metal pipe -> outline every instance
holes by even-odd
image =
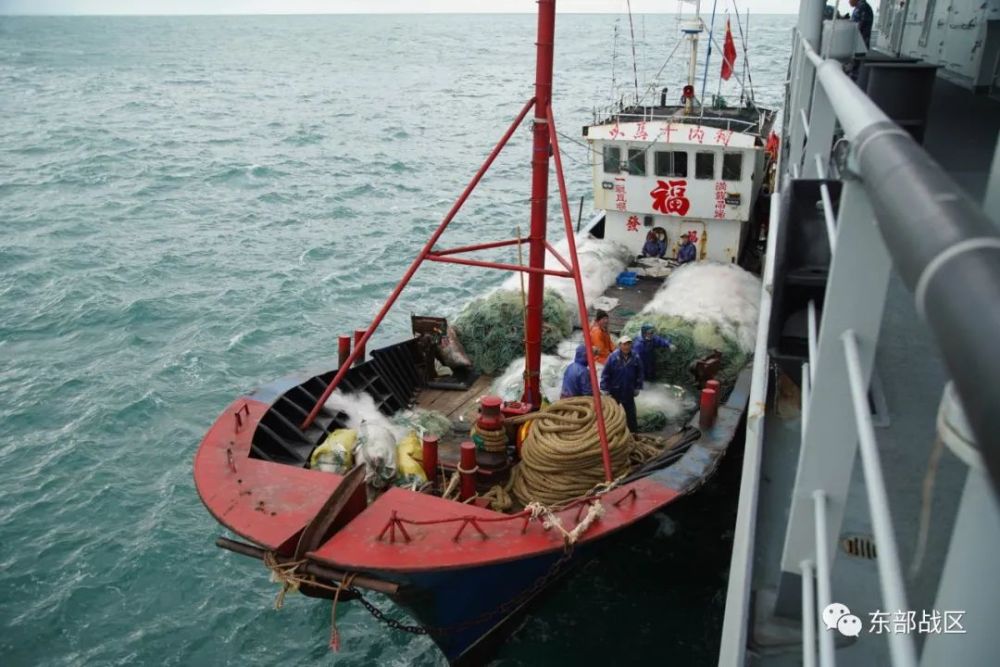
[[[707,52],[703,78],[703,84],[701,94],[702,104],[702,108],[704,108],[705,93],[707,82],[709,64],[712,52],[712,40],[714,32],[714,21],[716,13],[717,4],[717,0],[713,0],[713,7],[710,26],[709,37],[707,45]]]
[[[442,256],[504,247],[516,245],[520,243],[520,239],[508,239],[506,240],[463,246],[441,250],[433,250],[430,254],[438,256]]]
[[[800,400],[801,424],[800,432],[803,441],[804,441],[809,415],[809,404],[811,392],[811,365],[807,362],[802,364],[802,374]]]
[[[560,264],[565,267],[566,270],[572,272],[573,268],[569,262],[559,253],[551,243],[546,240],[545,244],[547,249]],[[569,233],[572,235],[572,232]]]
[[[527,102],[448,212],[440,224],[414,260],[369,327],[361,343],[365,344],[380,324],[414,274],[466,200],[487,171],[536,101],[533,98]],[[339,370],[324,392],[300,426],[304,430],[312,424],[324,404],[358,356],[358,348],[354,349],[343,366]]]
[[[908,607],[888,499],[869,407],[867,387],[862,369],[857,338],[853,330],[847,330],[841,337],[843,344],[850,391],[855,417],[860,450],[874,535],[879,551],[877,562],[883,601],[888,610],[906,610]],[[893,665],[906,667],[916,665],[916,654],[911,635],[904,633],[889,633],[889,647]]]
[[[831,255],[834,253],[836,244],[836,227],[835,218],[833,212],[832,200],[828,184],[824,182],[820,186],[820,192],[826,229]],[[825,180],[827,177],[827,172],[821,154],[816,154],[815,159],[818,179]]]
[[[830,551],[828,538],[826,493],[820,489],[813,491],[816,559],[817,569],[817,609],[820,614],[831,602],[831,596]],[[832,631],[824,628],[819,637],[819,652],[820,664],[826,667],[835,665],[834,650],[834,636]]]
[[[358,365],[364,362],[366,353],[366,329],[357,329],[354,333],[354,346],[355,350],[354,359],[354,365]]]
[[[800,111],[802,127],[806,138],[808,138],[809,134],[809,125],[808,118],[806,112],[803,107]]]
[[[614,478],[599,386],[588,321],[587,308],[583,291],[575,238],[572,232],[567,193],[563,172],[556,128],[551,107],[546,110],[553,150],[557,181],[564,221],[565,231],[573,269],[573,277],[579,314],[588,364],[588,371],[590,380],[599,439],[601,447],[602,461],[607,482],[611,482]]]
[[[759,493],[763,438],[766,424],[766,405],[768,389],[768,370],[770,365],[767,353],[767,333],[772,305],[771,298],[774,276],[773,261],[764,267],[750,391],[742,472],[739,489],[738,510],[734,530],[732,551],[720,648],[718,667],[744,667],[746,655],[748,616]],[[776,191],[772,196],[766,257],[774,257],[777,236],[780,225],[779,208],[780,194]]]
[[[530,266],[521,266],[510,264],[471,259],[453,257],[449,256],[443,257],[434,254],[426,256],[426,260],[436,262],[457,264],[504,270],[524,272],[533,275],[548,275],[558,277],[568,278],[573,276],[568,272],[552,269],[537,268]]]
[[[818,354],[817,350],[818,344],[818,331],[816,305],[814,300],[810,300],[807,309],[807,337],[808,353],[810,365],[810,373],[809,380],[815,382],[815,370],[818,360]]]
[[[343,367],[351,352],[351,335],[340,335],[338,338],[338,368]]]
[[[803,625],[802,629],[803,637],[803,667],[816,667],[816,630],[817,608],[815,600],[815,590],[814,569],[812,561],[804,560],[800,565],[802,577],[802,613]]]
[[[533,405],[541,405],[540,375],[544,289],[543,270],[545,266],[546,252],[545,246],[548,202],[548,183],[550,148],[550,134],[546,119],[547,110],[551,104],[555,15],[555,0],[538,0],[538,14],[536,48],[536,70],[532,157],[531,212],[529,238],[529,266],[534,270],[529,274],[525,339],[526,356],[525,361],[525,391],[521,399]]]
[[[306,573],[334,584],[338,584],[345,579],[346,572],[327,567],[312,561],[308,561],[299,566],[299,570]],[[267,550],[256,546],[221,537],[216,539],[216,546],[239,554],[260,560],[264,560]],[[352,580],[353,585],[389,595],[397,594],[399,588],[399,584],[362,575],[356,575]],[[275,554],[277,561],[281,564],[292,562],[291,558]]]

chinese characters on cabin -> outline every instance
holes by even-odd
[[[690,203],[686,195],[687,184],[685,180],[672,180],[668,181],[658,180],[656,188],[650,192],[653,201],[652,208],[665,214],[686,215],[690,207]]]

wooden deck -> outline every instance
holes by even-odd
[[[491,376],[481,375],[466,391],[423,388],[416,397],[416,406],[425,409],[442,413],[454,421],[464,418],[466,422],[473,421],[478,412],[478,399],[489,392],[493,380]]]
[[[466,391],[424,388],[417,395],[415,403],[417,407],[438,412],[452,420],[452,429],[450,433],[441,436],[439,443],[439,462],[447,469],[454,469],[459,461],[460,443],[470,440],[470,430],[478,415],[479,398],[489,393],[494,377],[482,375]],[[477,452],[477,462],[481,469],[480,485],[484,491],[494,484],[506,479],[510,467],[504,454],[495,454],[484,452]]]

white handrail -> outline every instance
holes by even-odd
[[[816,557],[817,571],[816,575],[817,591],[817,608],[820,612],[832,603],[830,555],[828,539],[827,516],[827,496],[823,490],[818,489],[813,492],[816,542]],[[835,666],[834,647],[834,637],[832,632],[824,628],[819,637],[819,662],[822,667],[831,667]]]
[[[817,311],[814,299],[810,300],[808,304],[807,315],[807,335],[808,355],[810,363],[810,374],[809,378],[811,382],[815,381],[815,370],[818,359],[817,357],[818,337]]]
[[[800,565],[802,577],[803,654],[803,667],[816,667],[816,630],[817,608],[815,598],[815,592],[814,567],[812,561],[804,560]]]
[[[738,504],[739,508],[735,524],[727,593],[728,603],[725,608],[718,666],[723,667],[739,667],[745,663],[745,650],[747,642],[747,627],[746,620],[749,608],[757,511],[768,386],[768,374],[767,333],[771,310],[771,293],[773,288],[774,268],[771,263],[764,268],[754,354],[758,362],[753,365],[742,470]],[[768,244],[766,257],[773,257],[779,230],[779,193],[775,191],[770,212]]]
[[[885,485],[867,397],[867,383],[864,381],[857,338],[851,329],[842,334],[845,358],[856,422],[861,456],[874,535],[879,551],[877,562],[883,601],[890,612],[905,611],[908,607]],[[889,646],[893,664],[897,667],[916,667],[916,656],[912,636],[907,633],[889,633]]]

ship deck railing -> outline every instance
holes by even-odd
[[[932,333],[956,394],[947,388],[938,415],[939,436],[969,468],[937,588],[938,605],[960,605],[970,624],[985,629],[994,622],[998,601],[975,587],[997,579],[991,562],[1000,551],[1000,515],[997,504],[1000,419],[1000,362],[995,342],[1000,332],[1000,232],[985,212],[1000,205],[1000,147],[993,162],[993,177],[981,208],[911,136],[890,120],[845,73],[841,62],[819,56],[823,1],[803,0],[793,43],[785,110],[785,133],[779,173],[790,179],[835,179],[841,181],[839,200],[822,184],[820,201],[831,257],[821,316],[812,302],[808,305],[807,360],[802,369],[798,461],[781,552],[777,599],[786,601],[798,586],[801,654],[793,660],[807,666],[836,664],[837,652],[851,641],[822,622],[822,610],[838,599],[831,576],[858,450],[871,526],[878,549],[877,571],[882,610],[909,611],[904,578],[870,401],[870,386],[890,280],[900,280],[911,293],[917,314]],[[775,192],[761,297],[760,318],[739,502],[719,660],[720,667],[768,663],[748,653],[754,561],[770,373],[767,338],[775,279],[773,264],[778,226],[795,220],[779,221],[780,192]],[[869,619],[862,617],[862,634],[854,643],[888,641],[881,655],[894,665],[996,664],[998,643],[994,632],[934,633],[915,641],[916,632],[890,632],[883,638],[866,633]],[[941,432],[943,416],[957,409],[966,420],[976,444]],[[856,653],[849,664],[885,664],[870,657],[859,661]]]

